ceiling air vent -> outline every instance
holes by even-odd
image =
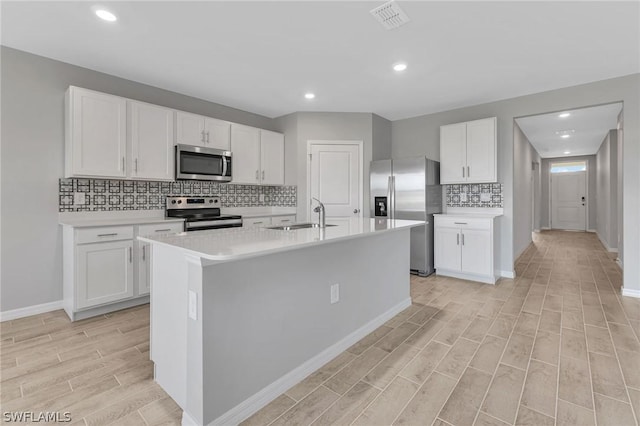
[[[395,1],[392,0],[388,2],[370,11],[370,12],[388,31],[399,27],[409,22],[410,20],[406,14],[398,5]]]

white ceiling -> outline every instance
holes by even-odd
[[[273,117],[296,111],[374,112],[392,120],[502,99],[640,72],[639,2],[458,2],[402,1],[398,2],[412,21],[396,30],[386,31],[368,12],[384,1],[331,1],[101,2],[120,18],[114,24],[101,21],[92,12],[95,2],[1,2],[2,44],[7,46],[185,94]],[[390,67],[399,60],[410,65],[404,73],[398,75]],[[308,102],[302,95],[308,91],[316,92],[317,98]]]
[[[515,119],[518,125],[542,158],[569,157],[573,156],[592,155],[597,153],[608,131],[617,127],[617,118],[622,108],[622,102],[604,105],[563,111]],[[565,139],[560,136],[563,132],[571,136]],[[562,113],[570,113],[569,117],[558,117]],[[564,153],[569,150],[569,154]]]

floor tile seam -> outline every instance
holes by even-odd
[[[449,426],[455,426],[453,424],[442,419],[438,416],[436,416],[436,418],[432,421],[431,426],[435,425],[436,421],[438,421],[438,420],[443,423]]]
[[[533,408],[521,402],[520,401],[519,406],[523,406],[530,410],[547,417],[551,418],[552,416],[548,414],[544,413],[538,409]],[[555,422],[556,417],[553,417]],[[557,411],[556,414],[557,416]],[[557,406],[557,403],[556,404]]]
[[[477,417],[479,417],[480,412],[481,413],[487,416],[500,422],[512,425],[516,424],[515,423],[515,421],[511,423],[509,423],[492,415],[481,409],[480,409],[477,416],[476,417],[476,419],[474,419],[474,425],[477,420]]]
[[[86,418],[98,412],[106,409],[110,407],[127,399],[131,399],[140,394],[146,393],[148,389],[143,389],[127,397],[119,398],[107,406],[97,410],[85,415],[83,418],[86,424]],[[137,409],[136,412],[141,408],[143,408],[159,399],[155,399],[150,401]],[[121,419],[116,419],[106,424],[112,424]],[[146,387],[152,387],[150,385]],[[128,415],[132,413],[126,414]]]

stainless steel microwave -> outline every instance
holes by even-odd
[[[230,151],[179,144],[175,146],[176,175],[176,179],[183,180],[210,180],[224,182],[228,182],[232,180],[232,155]]]

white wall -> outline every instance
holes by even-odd
[[[618,260],[621,262],[623,258],[624,241],[623,208],[624,203],[623,198],[623,181],[624,177],[623,176],[624,135],[624,108],[618,116],[617,125],[617,172],[617,217],[618,239],[617,247],[618,249]]]
[[[268,129],[275,130],[273,121],[269,118],[171,92],[12,49],[2,46],[1,51],[1,112],[2,116],[1,145],[1,210],[2,230],[1,253],[2,258],[0,312],[62,300],[62,253],[61,232],[58,222],[58,179],[63,176],[64,132],[64,94],[69,85],[74,85],[178,109]]]
[[[542,185],[541,192],[541,226],[544,228],[550,228],[550,212],[551,198],[549,169],[552,163],[566,161],[587,161],[587,167],[588,193],[587,197],[588,211],[588,218],[587,229],[592,231],[596,229],[597,225],[597,213],[599,200],[597,194],[597,164],[595,154],[588,156],[563,157],[549,158],[543,158],[541,164],[541,181]]]
[[[501,233],[499,244],[501,251],[499,256],[501,270],[513,270],[514,258],[514,197],[513,176],[514,172],[513,151],[513,118],[518,117],[565,110],[579,107],[624,101],[626,125],[625,129],[623,177],[624,189],[623,224],[625,232],[624,244],[624,256],[633,259],[625,266],[624,283],[625,289],[640,290],[640,195],[640,141],[640,73],[632,75],[549,91],[490,103],[396,121],[392,123],[393,144],[392,153],[394,158],[412,155],[426,155],[434,159],[439,159],[439,127],[442,125],[494,116],[498,117],[498,181],[504,184],[504,215],[498,223]]]
[[[532,233],[535,228],[534,222],[535,220],[534,207],[538,207],[540,203],[536,206],[533,198],[536,191],[536,180],[539,179],[539,167],[533,168],[533,163],[540,163],[540,156],[517,124],[514,124],[514,181],[513,185],[514,189],[514,259],[517,259],[529,245],[532,241]]]
[[[618,183],[617,150],[617,130],[610,130],[604,139],[596,155],[597,169],[596,173],[597,209],[597,224],[596,229],[599,237],[605,247],[609,250],[616,250],[618,245],[618,231],[617,226],[618,216],[617,212],[618,204],[618,191],[617,187]]]

